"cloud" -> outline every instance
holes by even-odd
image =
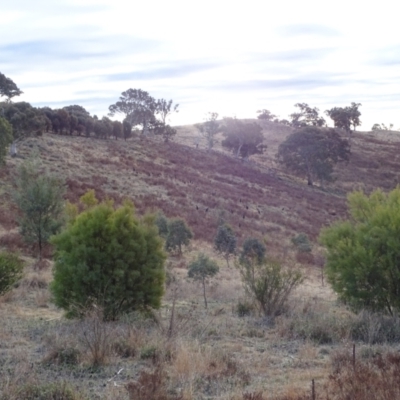
[[[163,67],[142,69],[129,72],[105,75],[102,79],[106,81],[115,81],[138,80],[153,80],[183,77],[194,73],[208,70],[219,67],[220,65],[216,63],[211,63],[197,62],[194,60],[192,61],[177,62],[172,64],[167,64]]]
[[[286,37],[310,36],[331,37],[335,37],[340,36],[340,32],[333,28],[325,25],[315,24],[294,24],[290,25],[286,25],[276,28],[276,32],[281,36]]]

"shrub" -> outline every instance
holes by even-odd
[[[311,244],[307,235],[303,233],[301,233],[291,239],[293,244],[300,253],[310,253],[312,250],[312,244]]]
[[[162,250],[162,242],[155,227],[153,218],[146,216],[139,220],[135,217],[133,204],[127,202],[116,210],[109,201],[89,208],[76,217],[63,232],[53,238],[52,242],[56,249],[53,281],[50,288],[56,305],[66,310],[68,317],[84,316],[86,310],[90,309],[95,305],[101,308],[106,320],[115,319],[121,314],[135,310],[142,310],[148,307],[159,308],[164,290],[165,273],[164,268],[165,254]]]
[[[323,230],[320,237],[321,242],[327,249],[327,259],[326,270],[328,279],[340,298],[357,310],[367,308],[373,311],[384,311],[392,315],[400,309],[400,276],[398,268],[400,257],[400,186],[386,195],[380,189],[372,193],[369,197],[361,192],[353,192],[348,198],[351,220],[337,223],[330,227]]]
[[[24,266],[22,261],[16,254],[9,252],[0,252],[0,296],[4,294],[9,291],[16,282],[21,279]]]
[[[276,316],[280,314],[285,310],[290,294],[303,280],[300,271],[291,269],[283,270],[279,262],[271,260],[267,260],[262,263],[257,263],[243,262],[239,264],[239,268],[246,293],[253,298],[259,309],[265,316]]]

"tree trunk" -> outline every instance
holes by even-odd
[[[208,306],[206,296],[205,281],[205,279],[202,280],[203,288],[203,293],[205,305],[205,308],[208,309]]]

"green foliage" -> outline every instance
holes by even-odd
[[[9,100],[13,97],[18,96],[23,93],[12,80],[0,72],[0,97],[6,97],[8,101]]]
[[[133,204],[127,202],[116,210],[109,201],[89,208],[77,216],[63,232],[51,239],[56,249],[54,272],[54,279],[51,288],[56,305],[66,310],[68,317],[80,316],[94,304],[102,308],[106,320],[114,319],[124,313],[136,310],[143,310],[149,307],[159,308],[164,290],[164,281],[165,277],[164,264],[166,257],[162,249],[162,243],[154,223],[154,218],[146,216],[139,220],[135,217]]]
[[[149,93],[140,89],[129,89],[122,93],[118,101],[114,104],[110,105],[109,110],[109,115],[111,116],[120,113],[125,115],[125,120],[133,127],[138,126],[142,126],[142,133],[146,134],[148,131],[152,131],[153,133],[162,135],[166,142],[174,135],[176,134],[176,130],[170,126],[166,124],[167,116],[173,112],[178,112],[178,104],[174,105],[172,100],[161,99],[157,100],[150,96]],[[160,115],[161,120],[156,120],[156,115]]]
[[[195,261],[190,264],[188,268],[188,277],[196,281],[201,281],[203,288],[203,293],[205,305],[205,309],[208,307],[205,287],[208,280],[213,277],[219,272],[219,268],[217,264],[207,256],[203,253],[199,253]]]
[[[235,118],[224,118],[223,125],[221,129],[225,138],[222,142],[222,146],[227,148],[233,152],[238,157],[247,158],[252,155],[257,154],[262,154],[266,146],[262,144],[264,139],[260,125],[254,122],[249,123],[247,122],[243,122]]]
[[[328,279],[341,299],[345,301],[356,309],[365,308],[375,311],[386,311],[391,314],[400,310],[400,210],[400,188],[398,187],[386,195],[380,190],[374,191],[369,197],[361,192],[354,192],[348,196],[348,201],[351,220],[339,222],[321,231],[320,241],[327,249],[327,257],[326,270]]]
[[[307,235],[303,233],[301,233],[291,239],[292,242],[298,251],[302,253],[310,253],[312,250],[312,245]]]
[[[328,182],[334,180],[332,175],[334,166],[340,161],[348,161],[350,153],[350,147],[348,141],[341,138],[339,134],[333,129],[322,129],[310,126],[300,129],[288,136],[286,140],[280,144],[277,156],[278,161],[290,171],[300,177],[306,177],[310,186],[312,186],[316,178],[322,182],[326,181]]]
[[[182,255],[182,247],[183,245],[187,246],[190,242],[193,237],[193,233],[192,232],[184,220],[180,218],[176,218],[169,221],[168,226],[168,234],[165,245],[166,250],[172,252],[178,251],[178,255]]]
[[[352,102],[351,106],[343,107],[335,107],[325,112],[334,122],[334,126],[338,128],[343,129],[350,134],[351,130],[351,127],[353,127],[353,131],[355,131],[356,127],[361,124],[360,118],[361,114],[358,108],[362,105],[361,104]]]
[[[24,266],[22,261],[16,254],[9,252],[0,252],[0,296],[4,294],[9,291],[16,282],[21,279]]]
[[[289,124],[295,128],[302,128],[307,126],[322,127],[326,126],[326,122],[324,118],[320,117],[318,108],[311,108],[308,104],[304,103],[298,103],[294,106],[299,108],[299,112],[293,113],[289,116],[291,120]]]
[[[257,305],[259,309],[264,315],[273,317],[282,313],[286,308],[288,299],[291,293],[298,285],[302,283],[303,279],[300,271],[290,269],[284,270],[278,262],[271,260],[265,260],[261,262],[239,262],[239,269],[244,287],[247,295],[251,297]]]
[[[207,145],[208,151],[212,149],[215,143],[215,136],[220,130],[220,123],[217,121],[218,117],[218,113],[214,112],[210,112],[207,114],[206,121],[203,123],[194,125],[198,128],[202,135],[206,140],[207,141]]]
[[[12,143],[13,138],[13,134],[12,127],[7,120],[1,117],[0,118],[0,164],[4,164],[8,146]]]
[[[266,257],[266,248],[263,243],[261,243],[258,239],[254,238],[249,238],[244,241],[242,251],[240,255],[239,262],[242,265],[261,265],[265,261]]]
[[[48,242],[50,237],[59,231],[63,223],[63,217],[64,203],[63,196],[65,191],[63,183],[60,179],[40,171],[38,165],[33,161],[29,161],[19,166],[16,182],[17,189],[14,195],[14,199],[21,212],[20,225],[20,231],[26,242],[37,244],[40,259],[41,258],[43,246]]]
[[[32,107],[28,102],[19,102],[15,103],[1,103],[0,108],[2,108],[4,118],[11,124],[13,131],[13,140],[21,139],[32,134],[41,134],[46,128],[46,117],[38,108]]]
[[[165,215],[161,212],[158,212],[156,216],[155,223],[158,229],[159,234],[162,238],[166,239],[168,236],[168,220]]]
[[[221,224],[223,225],[219,225],[216,236],[214,240],[214,249],[224,257],[227,263],[228,268],[229,266],[229,260],[230,256],[235,254],[237,240],[233,230],[230,226],[226,224]]]

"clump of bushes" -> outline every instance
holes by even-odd
[[[0,296],[11,290],[14,284],[22,278],[22,276],[24,265],[22,260],[15,254],[7,251],[2,251],[4,252],[0,252]]]

